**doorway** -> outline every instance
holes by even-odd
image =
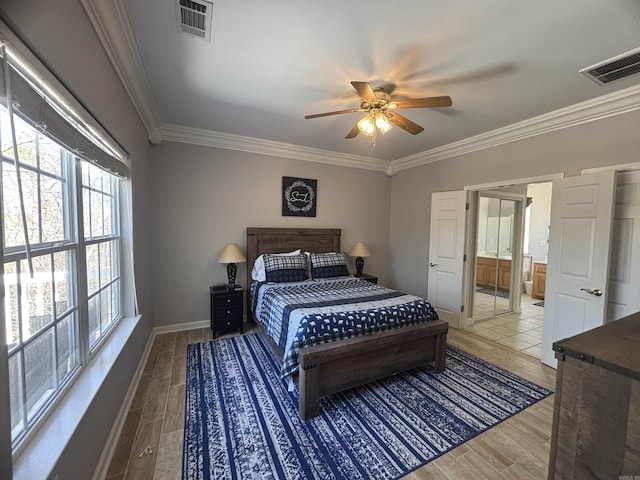
[[[478,221],[476,249],[476,279],[473,317],[476,321],[511,312],[511,298],[513,290],[511,271],[512,258],[514,242],[514,225],[516,201],[480,192],[478,200]]]
[[[477,213],[475,222],[470,223],[469,245],[475,245],[475,259],[468,265],[475,268],[475,272],[469,271],[467,289],[472,294],[469,303],[471,307],[466,324],[468,331],[540,359],[544,313],[544,271],[539,267],[546,266],[549,218],[551,199],[551,183],[545,182],[479,189],[475,192],[476,198],[471,211]],[[537,291],[531,292],[536,267]],[[532,297],[534,292],[539,298]]]
[[[474,278],[471,316],[474,322],[517,311],[520,301],[522,279],[520,272],[522,265],[521,253],[524,223],[523,206],[525,194],[509,192],[498,190],[484,190],[476,192],[475,251],[475,273],[469,277]]]

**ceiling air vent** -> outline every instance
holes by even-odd
[[[176,0],[178,28],[180,32],[210,41],[212,13],[213,7],[212,3],[200,0],[196,1],[192,0]]]
[[[607,84],[613,81],[621,79],[640,72],[640,48],[628,52],[590,67],[585,68],[579,71],[592,80],[601,85]]]

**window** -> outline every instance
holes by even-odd
[[[11,422],[13,448],[24,439],[27,432],[45,414],[46,410],[96,350],[110,330],[122,316],[121,295],[121,255],[119,178],[76,156],[15,115],[14,122],[19,168],[17,173],[14,163],[13,141],[7,108],[0,107],[0,135],[2,159],[2,199],[4,282],[5,288],[4,309],[9,361]],[[24,198],[21,206],[20,189]]]
[[[117,179],[112,175],[86,162],[82,162],[82,193],[87,281],[89,332],[90,348],[94,347],[103,335],[120,315],[120,287],[119,260],[120,256],[119,225],[117,211]]]

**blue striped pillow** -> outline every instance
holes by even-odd
[[[264,262],[266,281],[279,283],[288,282],[303,281],[307,279],[307,262],[306,255],[302,254],[296,255],[280,255],[264,254],[263,258]]]

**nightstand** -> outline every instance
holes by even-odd
[[[359,278],[370,282],[376,284],[378,283],[378,278],[379,277],[364,273],[359,276],[357,275],[353,275],[357,278]]]
[[[210,286],[210,297],[211,327],[214,339],[217,332],[227,332],[239,329],[243,334],[243,288],[237,285],[233,290],[229,290],[226,286],[222,287]]]

